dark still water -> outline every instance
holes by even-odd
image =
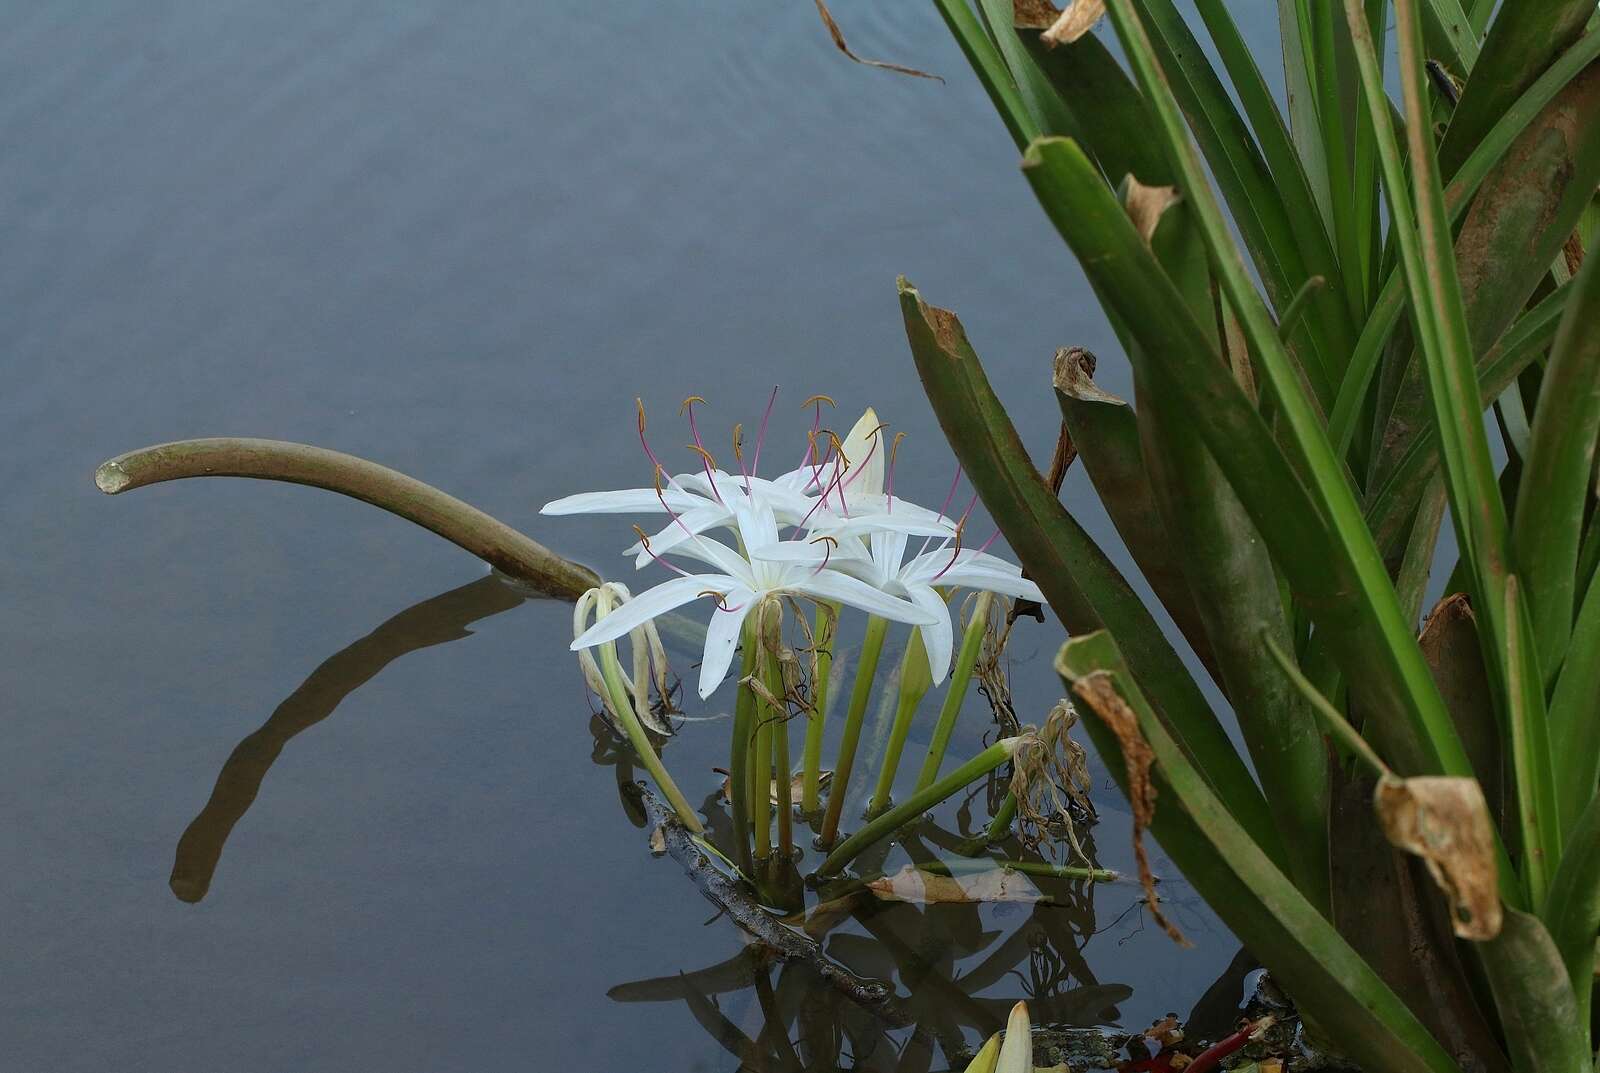
[[[105,498],[89,479],[103,458],[155,441],[227,433],[308,441],[366,456],[433,482],[615,577],[626,574],[627,520],[537,516],[547,498],[647,480],[633,433],[633,397],[642,396],[669,447],[681,397],[705,394],[718,443],[783,384],[774,430],[798,458],[801,398],[827,391],[852,415],[868,404],[906,433],[897,490],[937,504],[954,465],[915,383],[894,297],[897,272],[961,314],[1037,457],[1048,458],[1057,418],[1046,375],[1056,345],[1115,350],[1073,264],[1031,200],[1004,132],[930,5],[837,1],[834,9],[856,49],[946,74],[947,85],[852,66],[829,45],[811,4],[373,3],[126,2],[0,5],[0,391],[4,746],[0,751],[0,1068],[23,1070],[734,1070],[726,1024],[752,1039],[830,1032],[849,1067],[946,1069],[946,1054],[808,997],[808,981],[737,961],[744,945],[620,805],[616,748],[592,729],[564,603],[520,600],[457,549],[368,507],[304,488],[235,481],[183,482]],[[892,909],[841,926],[828,951],[860,973],[890,978],[952,1041],[998,1027],[1011,1000],[1033,996],[1065,1022],[1142,1026],[1170,1009],[1185,1014],[1234,957],[1235,945],[1158,855],[1175,917],[1199,947],[1180,952],[1143,919],[1129,885],[1080,892],[1078,908]],[[1019,712],[1037,722],[1061,693],[1048,662],[1062,635],[1055,622],[1017,627],[1012,674]],[[715,788],[727,725],[695,722],[668,747],[667,760],[697,804]],[[1129,864],[1125,808],[1098,764],[1101,862]],[[1096,533],[1115,543],[1076,473],[1068,492]],[[951,756],[974,752],[985,721],[975,703]],[[691,714],[726,711],[729,687]]]

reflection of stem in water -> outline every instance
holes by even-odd
[[[265,776],[291,738],[328,717],[347,696],[404,654],[470,636],[469,624],[515,607],[527,599],[527,594],[497,577],[489,576],[434,597],[398,614],[324,662],[278,706],[266,723],[239,743],[223,766],[207,804],[179,839],[169,885],[180,900],[197,903],[207,893],[228,836],[254,801]]]

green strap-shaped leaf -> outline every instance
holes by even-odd
[[[1549,718],[1562,830],[1571,830],[1581,812],[1595,799],[1600,770],[1600,699],[1600,647],[1600,572],[1589,580],[1572,635],[1568,658],[1561,668],[1550,705]]]
[[[1363,93],[1377,137],[1392,225],[1413,304],[1413,318],[1424,363],[1436,430],[1440,436],[1446,478],[1459,549],[1473,576],[1474,608],[1478,615],[1492,681],[1503,688],[1502,654],[1505,643],[1504,580],[1507,568],[1507,522],[1481,418],[1477,381],[1447,214],[1429,125],[1421,48],[1421,26],[1414,0],[1398,0],[1397,17],[1401,74],[1408,120],[1408,159],[1403,162],[1390,120],[1378,64],[1359,0],[1344,0],[1361,72]],[[1405,182],[1408,162],[1412,183]]]
[[[1088,33],[1074,42],[1049,46],[1043,43],[1037,31],[1021,30],[1018,36],[1078,125],[1078,132],[1072,135],[1096,157],[1110,185],[1117,186],[1130,174],[1146,185],[1172,185],[1172,172],[1159,146],[1149,135],[1153,120],[1147,103],[1100,38]]]
[[[1032,114],[1020,93],[1003,57],[965,0],[933,0],[936,6],[976,74],[1020,150],[1040,133]]]
[[[1058,405],[1081,461],[1101,502],[1139,570],[1209,672],[1216,674],[1205,629],[1177,556],[1181,547],[1166,531],[1152,491],[1141,452],[1138,423],[1133,408],[1122,399],[1099,388],[1092,379],[1083,352],[1063,351],[1057,355],[1053,378]]]
[[[1318,219],[1295,220],[1285,203],[1274,178],[1249,129],[1172,0],[1137,0],[1148,27],[1134,13],[1132,0],[1120,0],[1108,7],[1136,80],[1158,119],[1159,140],[1186,192],[1195,197],[1193,176],[1178,155],[1194,153],[1188,141],[1191,131],[1229,207],[1274,307],[1282,309],[1314,273],[1335,281],[1339,275],[1329,248]],[[1292,342],[1299,366],[1324,412],[1331,405],[1337,376],[1355,340],[1355,330],[1343,303],[1330,287],[1319,294]],[[1164,70],[1158,91],[1151,85],[1151,71]],[[1129,18],[1140,28],[1136,38],[1129,39]],[[1307,260],[1306,250],[1312,251],[1315,268]]]
[[[1575,612],[1577,564],[1600,424],[1600,256],[1590,257],[1567,289],[1571,292],[1544,373],[1524,464],[1512,535],[1512,547],[1517,569],[1525,581],[1542,668],[1552,676],[1566,653]]]
[[[979,12],[989,32],[989,37],[999,52],[1016,86],[1019,98],[1031,116],[1034,128],[1041,134],[1055,134],[1065,136],[1080,136],[1081,130],[1078,119],[1046,79],[1019,39],[1014,24],[1014,0],[979,0]]]
[[[1592,797],[1570,831],[1562,862],[1553,879],[1549,898],[1542,916],[1563,962],[1579,1009],[1589,1009],[1593,986],[1597,934],[1600,930],[1600,796]]]
[[[1197,429],[1193,417],[1170,378],[1149,374],[1154,362],[1137,359],[1135,378],[1145,462],[1167,532],[1181,534],[1183,553],[1180,559],[1230,700],[1289,857],[1291,877],[1312,902],[1324,910],[1328,907],[1327,755],[1307,703],[1279,671],[1262,645],[1263,636],[1289,649],[1295,644],[1276,571],[1256,528]],[[1152,251],[1197,321],[1214,310],[1207,254],[1185,203],[1177,202],[1162,214],[1151,241]]]
[[[1515,140],[1481,186],[1456,239],[1455,248],[1472,353],[1483,356],[1518,316],[1576,225],[1600,179],[1600,64],[1590,62],[1544,107]],[[1383,452],[1374,462],[1375,485],[1387,482],[1398,469],[1416,436],[1427,426],[1428,396],[1421,362],[1411,362],[1383,423]],[[1585,39],[1583,46],[1591,49],[1596,42]]]
[[[1550,880],[1560,860],[1562,849],[1560,816],[1548,733],[1549,729],[1542,676],[1529,617],[1517,574],[1506,576],[1504,602],[1507,619],[1506,652],[1504,658],[1507,732],[1505,739],[1510,748],[1512,785],[1517,797],[1522,873],[1531,905],[1536,911],[1543,906]]]
[[[1595,11],[1593,0],[1543,0],[1502,5],[1500,15],[1494,20],[1478,60],[1474,63],[1439,149],[1439,161],[1445,175],[1452,175],[1498,118],[1550,64],[1564,50],[1568,49],[1582,34],[1585,24]]]
[[[1180,740],[1245,827],[1277,857],[1276,834],[1263,797],[1211,708],[1152,615],[1107,557],[1065,509],[1034,466],[987,379],[956,315],[925,303],[915,289],[901,279],[900,296],[907,337],[923,386],[948,441],[1002,532],[1069,631],[1076,632],[1105,628],[1123,640],[1131,665]],[[1097,189],[1111,197],[1097,171],[1085,160]]]
[[[1179,295],[1080,149],[1068,140],[1040,140],[1026,154],[1023,168],[1045,208],[1112,311],[1140,341],[1133,360],[1149,363],[1148,376],[1171,377],[1191,417],[1301,602],[1326,636],[1396,766],[1406,773],[1469,774],[1469,763],[1436,691],[1349,487],[1296,386],[1287,388],[1298,422],[1312,422],[1311,430],[1297,429],[1291,443],[1303,449],[1302,465],[1316,474],[1314,490],[1304,486],[1261,417],[1212,348]],[[1280,398],[1288,370],[1280,348],[1277,363]],[[1259,326],[1251,341],[1255,358],[1264,354]]]
[[[1551,65],[1497,120],[1452,177],[1444,193],[1452,224],[1459,223],[1477,190],[1526,127],[1576,75],[1600,55],[1600,33],[1585,36]],[[1391,271],[1363,327],[1329,419],[1329,433],[1340,453],[1347,451],[1360,409],[1381,355],[1406,305],[1403,272],[1397,267]],[[1488,357],[1479,361],[1480,378]]]
[[[1485,409],[1552,343],[1571,286],[1562,286],[1528,312],[1513,326],[1479,363],[1479,409]],[[1388,547],[1404,529],[1420,489],[1437,472],[1437,436],[1431,426],[1426,426],[1414,437],[1383,485],[1369,499],[1366,515],[1378,547]]]
[[[1506,906],[1500,936],[1475,946],[1483,960],[1516,1073],[1592,1073],[1592,1061],[1587,1042],[1587,1008],[1581,1014],[1560,953],[1539,917]]]
[[[1055,665],[1069,687],[1092,675],[1109,674],[1120,697],[1135,713],[1140,734],[1154,752],[1158,789],[1152,827],[1163,848],[1229,926],[1306,1008],[1316,1010],[1319,1023],[1364,1068],[1392,1071],[1454,1071],[1457,1065],[1398,998],[1242,830],[1169,736],[1126,670],[1114,641],[1105,632],[1071,639],[1061,650]],[[1102,751],[1114,756],[1118,741],[1096,714],[1084,720]],[[1120,783],[1126,779],[1121,764],[1108,765]]]

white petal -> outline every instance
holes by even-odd
[[[608,491],[582,493],[554,500],[545,504],[539,512],[544,515],[564,515],[594,513],[645,513],[688,510],[705,503],[703,498],[665,487],[659,496],[654,488],[636,488]]]
[[[650,537],[650,550],[659,555],[671,551],[682,543],[691,539],[691,534],[698,535],[706,530],[733,523],[733,513],[723,505],[701,500],[701,506],[683,512],[672,522]],[[642,543],[637,542],[626,551],[636,556],[635,565],[640,568],[652,560],[650,552],[645,550]]]
[[[960,563],[929,583],[978,590],[984,590],[1007,596],[1024,598],[1044,603],[1043,594],[1032,580],[1007,572],[997,571],[980,566]]]
[[[710,564],[738,581],[740,585],[753,586],[754,581],[750,562],[736,550],[720,542],[707,537],[702,536],[691,540],[686,540],[670,550],[672,555],[693,559]]]
[[[929,613],[908,602],[889,595],[877,588],[855,578],[831,569],[809,574],[802,569],[786,580],[783,588],[858,608],[886,619],[918,625],[930,624],[934,619]]]
[[[849,518],[831,513],[818,522],[815,517],[810,527],[817,531],[840,537],[848,535],[866,535],[874,531],[893,531],[915,536],[952,537],[956,528],[952,522],[935,518],[926,518],[906,512],[858,512],[853,510]]]
[[[742,624],[756,603],[755,595],[748,589],[738,588],[726,592],[723,605],[733,610],[716,609],[708,626],[698,686],[699,697],[706,699],[725,678],[739,642]]]
[[[948,607],[943,599],[932,587],[918,586],[908,590],[911,602],[935,618],[935,622],[921,627],[922,636],[934,684],[942,683],[947,673],[951,662],[953,644],[953,628]]]
[[[851,495],[882,495],[884,479],[884,456],[887,446],[883,441],[883,434],[879,429],[881,422],[872,408],[868,407],[843,441],[843,453],[848,462],[846,479]]]
[[[723,592],[738,586],[734,579],[720,574],[679,576],[643,592],[601,619],[572,642],[571,649],[575,651],[618,638],[645,622],[698,598],[707,591]]]
[[[747,502],[732,505],[741,538],[747,551],[766,547],[779,541],[779,533],[772,506],[764,501]]]

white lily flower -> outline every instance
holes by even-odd
[[[762,555],[792,563],[827,563],[830,569],[856,577],[884,592],[903,598],[929,614],[934,620],[920,626],[934,683],[941,683],[948,672],[953,650],[953,625],[946,600],[937,588],[962,588],[1043,602],[1044,596],[1034,582],[1021,576],[1021,568],[980,550],[959,549],[948,543],[905,560],[907,537],[903,532],[879,531],[868,538],[869,552],[866,557],[847,555],[835,556],[814,544],[788,542],[762,551]]]
[[[770,509],[779,526],[805,528],[812,535],[827,535],[844,542],[886,528],[921,536],[952,537],[955,523],[929,510],[885,495],[881,424],[869,406],[835,454],[768,480],[748,473],[735,475],[712,466],[695,429],[696,447],[708,461],[703,472],[667,476],[661,468],[662,483],[655,487],[581,493],[547,502],[539,513],[549,515],[596,513],[666,513],[672,516],[670,524],[626,549],[638,568],[715,528],[738,529],[735,508]],[[639,421],[641,443],[645,443],[642,406]],[[646,443],[646,455],[659,467],[660,463]],[[685,403],[694,429],[692,402]],[[760,439],[753,462],[759,463]]]
[[[641,624],[698,598],[712,596],[718,604],[708,628],[698,688],[699,695],[706,699],[724,679],[736,651],[745,617],[766,596],[794,595],[847,605],[880,617],[921,626],[936,626],[937,616],[921,606],[889,594],[851,575],[819,567],[818,563],[747,557],[725,544],[703,537],[685,541],[674,550],[712,565],[717,572],[686,574],[644,591],[600,620],[571,643],[574,651],[613,640]],[[782,548],[777,524],[769,505],[741,503],[733,507],[742,541],[746,547]]]

